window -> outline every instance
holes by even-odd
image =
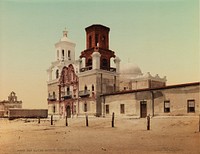
[[[87,112],[87,103],[84,103],[84,112]]]
[[[87,91],[87,86],[85,84],[84,90]]]
[[[71,60],[71,52],[72,51],[68,50],[68,59]]]
[[[102,62],[103,67],[107,67],[108,65],[107,59],[103,59]]]
[[[92,91],[94,91],[94,85],[92,85]]]
[[[98,40],[99,35],[97,33],[95,36],[95,46],[98,46],[99,41]]]
[[[188,100],[187,102],[188,110],[187,108],[188,113],[193,112],[195,112],[195,100]]]
[[[170,112],[170,101],[164,101],[164,112],[166,113]]]
[[[125,113],[125,105],[124,104],[120,104],[120,113],[123,114]]]
[[[109,105],[106,105],[106,114],[109,114]]]
[[[64,59],[64,57],[65,53],[64,55],[64,50],[62,50],[62,59]]]
[[[53,98],[55,98],[55,92],[53,92]]]
[[[67,95],[70,95],[70,89],[71,88],[67,87]]]
[[[89,48],[93,47],[92,46],[92,38],[93,37],[89,36]]]
[[[87,67],[88,66],[92,66],[92,59],[88,59]]]
[[[56,79],[59,78],[59,70],[57,68],[56,73]]]
[[[55,113],[56,109],[55,105],[53,105],[53,113]]]

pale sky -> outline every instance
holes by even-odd
[[[93,24],[101,24],[110,27],[110,49],[115,51],[115,54],[121,59],[121,63],[131,62],[137,64],[141,69],[143,73],[149,72],[153,75],[158,74],[162,77],[167,75],[167,85],[200,81],[200,63],[199,40],[199,4],[198,0],[131,0],[127,1],[121,0],[98,0],[94,1],[72,0],[0,0],[0,101],[6,100],[11,91],[15,91],[19,100],[23,100],[23,108],[47,108],[47,75],[46,71],[55,57],[55,50],[54,45],[61,37],[65,26],[69,32],[68,37],[76,43],[76,59],[85,48],[85,28]]]

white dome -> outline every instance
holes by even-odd
[[[125,63],[127,64],[122,64],[120,68],[121,77],[122,76],[127,76],[129,78],[134,78],[138,76],[141,76],[142,75],[142,71],[141,70],[136,64],[130,63]]]

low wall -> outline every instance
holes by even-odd
[[[9,112],[8,117],[11,121],[11,119],[22,118],[39,118],[37,117],[43,118],[47,118],[48,116],[48,110],[46,109],[9,109]]]

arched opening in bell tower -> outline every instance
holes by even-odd
[[[87,66],[92,66],[92,59],[90,59],[92,58],[88,59]]]
[[[107,59],[103,59],[102,62],[102,68],[106,68],[105,69],[108,67],[108,63]]]
[[[95,46],[99,46],[99,34],[95,34]]]
[[[89,36],[89,48],[92,48],[92,38],[93,37]]]
[[[96,66],[98,66],[98,68],[109,71],[112,70],[112,71],[115,69],[110,68],[110,60],[111,58],[115,58],[115,54],[114,51],[110,50],[109,49],[109,34],[110,28],[107,27],[102,25],[96,24],[94,25],[92,25],[86,28],[85,27],[86,33],[86,50],[82,51],[80,57],[80,58],[84,58],[86,59],[85,64],[85,68],[81,67],[81,72],[87,71],[92,69],[96,69]],[[94,52],[98,52],[100,55],[100,60],[98,59],[93,59],[91,58]],[[94,65],[94,66],[91,65],[95,64]]]

